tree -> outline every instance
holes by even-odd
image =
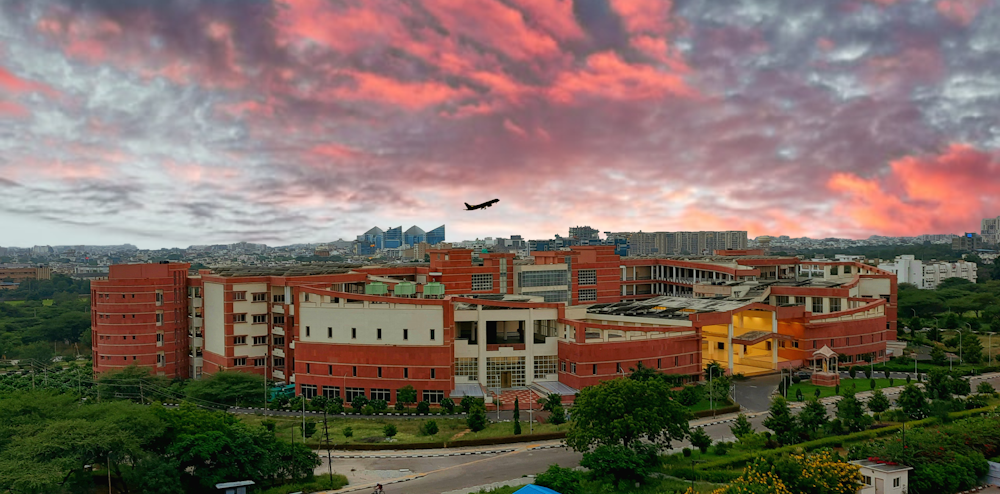
[[[430,403],[425,400],[421,400],[417,405],[417,412],[423,414],[429,413],[430,409]]]
[[[351,403],[354,413],[361,413],[363,408],[368,405],[369,401],[367,397],[362,394],[358,394],[352,399]]]
[[[995,393],[995,389],[991,383],[985,381],[978,383],[977,389],[977,393],[984,394],[991,394]]]
[[[403,403],[408,409],[410,404],[416,403],[417,397],[416,391],[411,385],[407,385],[397,390],[397,401]]]
[[[538,401],[542,406],[542,410],[551,412],[556,406],[560,406],[562,398],[560,394],[556,393],[550,393],[546,397],[538,399]]]
[[[828,420],[827,415],[826,407],[814,398],[807,401],[806,405],[798,415],[797,419],[803,432],[805,432],[811,437],[815,436],[826,424]]]
[[[513,435],[520,435],[522,431],[521,432],[521,427],[519,417],[519,399],[515,396],[513,416],[514,424]]]
[[[700,450],[702,454],[708,453],[707,452],[712,443],[711,437],[705,432],[703,427],[698,427],[690,432],[690,441],[692,445]]]
[[[924,392],[914,384],[907,384],[896,400],[897,404],[910,419],[917,420],[927,417],[928,412],[928,404]]]
[[[940,342],[941,340],[941,334],[939,329],[935,326],[936,327],[932,327],[930,331],[928,336],[931,341],[936,342]]]
[[[964,340],[962,343],[962,360],[975,364],[980,363],[983,359],[983,353],[984,347],[980,338],[973,333],[965,332],[963,336]]]
[[[185,392],[189,398],[232,406],[255,406],[263,403],[262,391],[265,384],[263,376],[237,371],[224,371],[206,376],[199,380],[192,381],[186,388]]]
[[[343,434],[345,438],[351,438],[353,435],[353,431],[352,427],[348,426],[343,429],[342,434]]]
[[[853,389],[849,389],[845,391],[843,398],[836,404],[836,415],[846,429],[851,432],[858,432],[867,429],[871,424],[874,419],[865,413],[864,406],[857,398]]]
[[[931,350],[930,355],[932,363],[936,365],[942,365],[946,364],[946,358],[944,350],[940,346],[934,345]]]
[[[477,432],[486,428],[487,421],[485,403],[480,399],[474,399],[474,401],[470,402],[470,406],[466,421],[468,426],[473,432]],[[469,396],[462,400],[464,405],[465,400],[470,399]]]
[[[565,411],[562,405],[556,405],[552,410],[549,417],[548,422],[554,425],[558,425],[562,424],[566,422],[566,418]]]
[[[661,379],[661,374],[655,369],[644,366],[640,360],[634,368],[629,368],[630,373],[627,378],[642,381],[654,379]]]
[[[304,434],[306,438],[311,438],[316,433],[317,429],[317,425],[315,420],[310,419],[305,422]]]
[[[713,492],[713,494],[780,493],[854,494],[862,482],[858,466],[849,464],[830,451],[825,451],[817,454],[807,455],[788,455],[775,458],[758,457],[751,461],[740,476],[724,487]],[[809,475],[802,474],[807,471]]]
[[[688,411],[673,399],[675,394],[660,380],[640,381],[625,379],[615,379],[584,388],[577,396],[573,410],[574,420],[566,438],[567,445],[578,451],[586,451],[597,445],[622,445],[629,448],[634,443],[643,439],[655,444],[669,446],[671,440],[682,440],[687,434]]]
[[[870,388],[873,392],[876,388],[876,380],[873,378],[871,378],[869,384],[870,384]]]
[[[889,409],[891,405],[890,401],[882,391],[881,388],[873,392],[867,403],[867,408],[874,413],[877,420],[880,420],[880,415]]]
[[[652,444],[638,442],[630,446],[619,444],[603,444],[598,446],[592,451],[584,452],[580,465],[590,470],[597,478],[607,478],[616,481],[642,481],[648,476],[652,468],[658,465],[657,446]]]
[[[437,434],[439,430],[435,420],[428,420],[422,424],[420,428],[420,432],[425,435],[432,436]]]
[[[775,433],[779,442],[783,444],[792,444],[796,442],[797,437],[796,424],[794,419],[791,414],[787,401],[783,398],[779,396],[773,399],[769,408],[768,417],[764,420],[763,425]]]
[[[454,402],[451,398],[443,398],[440,403],[441,408],[450,414],[454,412],[456,406]]]
[[[397,427],[392,424],[388,424],[383,427],[383,432],[386,437],[391,438],[395,436],[398,432]]]
[[[754,429],[752,425],[745,414],[740,413],[734,423],[729,427],[735,437],[739,438],[745,435],[753,433]]]
[[[915,332],[921,330],[923,327],[923,322],[919,316],[917,316],[910,319],[909,326],[911,330],[915,335]]]
[[[852,379],[856,378],[857,373],[857,369],[855,366],[851,366],[848,371],[850,378]]]
[[[563,468],[554,463],[544,472],[537,475],[534,484],[551,489],[563,494],[578,494],[581,492],[580,481],[583,479],[581,473],[571,468]]]

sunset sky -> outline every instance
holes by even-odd
[[[991,0],[673,0],[201,0],[3,0],[0,11],[0,245],[133,243],[143,248],[248,241],[277,245],[353,238],[371,227],[447,226],[449,240],[517,234],[544,239],[579,223],[605,231],[748,230],[750,234],[857,237],[978,231],[980,218],[1000,215],[1000,4]],[[502,201],[486,211],[464,212],[462,203],[494,199]]]

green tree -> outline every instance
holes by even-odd
[[[561,405],[562,396],[557,393],[549,393],[546,397],[538,399],[538,401],[542,406],[542,410],[551,412],[555,407]]]
[[[353,431],[352,427],[348,426],[343,429],[342,434],[343,434],[345,438],[349,438],[353,437]]]
[[[519,417],[520,417],[519,412],[519,399],[515,396],[513,416],[514,424],[513,435],[520,435],[522,431],[521,432],[521,427]]]
[[[628,378],[630,379],[642,381],[654,379],[662,379],[661,374],[655,369],[644,366],[640,360],[634,368],[629,368],[630,374],[629,372]]]
[[[946,358],[944,350],[940,346],[934,345],[931,350],[930,355],[932,363],[936,365],[942,365],[946,364]]]
[[[369,403],[368,398],[362,394],[358,394],[351,400],[351,405],[354,413],[362,413],[362,411]]]
[[[430,409],[430,403],[425,400],[421,400],[423,401],[418,402],[417,407],[416,409],[418,413],[424,414],[429,413]]]
[[[806,433],[808,436],[813,437],[825,426],[828,421],[826,407],[815,399],[809,399],[805,406],[800,412],[796,418],[802,431]]]
[[[537,475],[534,484],[551,489],[563,494],[580,494],[582,477],[581,473],[571,468],[564,468],[557,465],[553,464],[544,472]]]
[[[443,398],[440,403],[441,408],[450,414],[454,412],[456,406],[454,402],[451,398]]]
[[[977,389],[977,393],[984,394],[992,394],[996,392],[992,384],[986,381],[983,381],[978,384]]]
[[[566,418],[565,411],[562,405],[556,405],[552,410],[548,419],[549,424],[558,425],[562,424],[566,422]]]
[[[645,439],[654,444],[669,446],[671,440],[682,440],[687,434],[688,411],[674,400],[675,394],[661,380],[637,381],[626,379],[615,379],[584,388],[576,398],[573,409],[573,422],[566,438],[567,445],[578,451],[586,451],[597,445],[622,445],[629,448],[634,442]]]
[[[745,414],[739,413],[736,420],[729,428],[735,437],[740,438],[755,431],[752,425]]]
[[[842,399],[836,405],[837,410],[836,415],[846,429],[851,432],[858,432],[867,429],[871,424],[874,419],[865,413],[864,406],[856,397],[854,389],[852,388],[845,391]]]
[[[388,424],[383,427],[383,432],[386,437],[391,438],[395,436],[398,432],[397,427],[393,424]]]
[[[867,408],[874,413],[877,420],[880,420],[881,414],[889,409],[891,405],[890,401],[882,391],[883,390],[879,389],[874,391],[872,395],[867,402]]]
[[[690,441],[693,446],[699,449],[703,455],[707,452],[712,443],[711,437],[706,433],[702,427],[697,427],[690,432]]]
[[[584,453],[580,465],[588,469],[598,478],[610,479],[618,482],[625,481],[642,481],[648,476],[653,468],[658,465],[657,446],[652,444],[638,442],[630,446],[626,446],[622,444],[602,444],[590,451]]]
[[[408,409],[410,405],[417,401],[417,394],[415,389],[411,385],[407,385],[397,390],[397,401],[403,403]]]
[[[310,419],[305,422],[304,434],[306,438],[311,438],[316,433],[317,429],[317,424],[315,420]]]
[[[789,408],[788,403],[784,398],[778,396],[773,399],[769,408],[768,417],[764,420],[763,425],[775,433],[777,440],[783,444],[792,444],[796,442],[797,436],[796,424]]]
[[[896,400],[897,404],[910,419],[917,420],[924,418],[928,415],[928,405],[924,392],[914,384],[907,384]]]
[[[486,428],[487,421],[485,403],[480,399],[475,399],[471,401],[466,421],[469,428],[474,432],[480,431]],[[471,398],[467,397],[463,401],[463,402]]]
[[[422,424],[420,428],[420,432],[425,435],[432,436],[437,434],[439,430],[438,426],[434,420],[428,420]]]
[[[982,362],[983,358],[983,353],[984,347],[980,338],[975,334],[966,331],[963,336],[964,340],[962,342],[962,357],[964,361],[975,364]]]
[[[262,391],[265,385],[264,376],[236,371],[223,371],[191,382],[186,388],[186,393],[189,398],[197,400],[230,406],[255,406],[262,405],[263,401]]]

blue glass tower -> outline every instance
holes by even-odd
[[[445,225],[442,225],[426,233],[426,240],[428,244],[434,245],[445,241]]]

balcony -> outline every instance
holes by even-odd
[[[283,358],[286,356],[282,348],[274,347],[272,352],[274,357],[278,357]]]
[[[203,299],[199,297],[197,298],[190,299],[190,304],[189,306],[193,308],[202,308],[203,306]]]
[[[271,331],[273,335],[281,335],[281,336],[285,335],[285,332],[283,327],[279,326],[273,326]]]
[[[280,303],[274,303],[272,306],[272,312],[278,314],[284,314],[284,305]]]
[[[191,322],[190,327],[193,328],[202,328],[203,326],[203,318],[198,316],[189,316],[190,322]]]

